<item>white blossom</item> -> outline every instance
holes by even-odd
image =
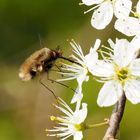
[[[138,1],[136,8],[136,12],[132,11],[130,12],[133,13],[134,17],[126,16],[122,18],[117,19],[115,23],[115,29],[119,31],[128,36],[136,36],[136,38],[140,37],[140,1]]]
[[[117,38],[115,45],[110,39],[109,42],[111,47],[110,52],[102,52],[102,57],[103,55],[104,60],[98,60],[98,61],[94,67],[92,71],[92,73],[100,78],[99,80],[104,83],[104,84],[99,93],[98,97],[97,102],[99,106],[110,106],[114,104],[119,100],[123,93],[124,94],[125,94],[128,100],[132,102],[134,104],[140,103],[140,58],[136,58],[135,46],[134,48],[133,45],[139,45],[132,42],[128,42],[126,39],[122,39],[118,40]],[[109,56],[105,56],[105,54],[107,55]]]
[[[132,39],[132,43],[130,44],[134,44],[133,47],[137,50],[139,50],[140,48],[140,46],[136,44],[140,44],[140,1],[138,1],[136,8],[136,12],[132,11],[131,11],[134,15],[135,17],[126,16],[125,18],[121,18],[116,20],[115,25],[115,29],[128,36],[136,36]]]
[[[117,18],[121,18],[124,17],[129,16],[131,10],[132,4],[131,0],[82,0],[82,1],[85,5],[89,6],[93,5],[93,8],[92,8],[85,12],[86,13],[90,11],[94,10],[91,20],[91,23],[94,28],[99,29],[104,29],[111,21],[113,17],[113,13]]]
[[[73,136],[73,140],[82,140],[83,136],[83,133],[82,133],[86,128],[86,124],[85,126],[84,122],[87,116],[87,105],[86,103],[82,103],[82,108],[80,108],[81,104],[80,102],[77,102],[76,108],[74,112],[63,100],[59,98],[59,102],[61,106],[57,106],[56,104],[56,108],[60,110],[64,115],[60,117],[56,117],[52,116],[50,117],[52,121],[57,121],[55,122],[59,125],[56,126],[55,125],[53,129],[46,130],[49,134],[46,135],[49,136],[55,136],[59,138],[61,139],[59,140],[64,140],[70,137],[71,136]]]
[[[82,90],[82,85],[84,81],[88,81],[89,79],[88,72],[95,66],[93,66],[96,62],[98,58],[98,53],[96,52],[98,48],[100,45],[100,41],[101,40],[97,39],[93,48],[91,46],[90,51],[87,55],[84,56],[84,55],[81,48],[79,44],[77,44],[73,41],[70,43],[73,49],[73,52],[77,55],[73,55],[71,56],[75,61],[77,63],[67,64],[63,63],[63,66],[62,71],[64,72],[58,72],[67,78],[56,80],[58,81],[62,81],[76,79],[78,83],[78,87],[77,88],[74,96],[71,102],[72,103],[78,102],[77,101],[82,99],[83,95]]]

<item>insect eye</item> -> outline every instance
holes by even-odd
[[[32,77],[35,77],[36,75],[36,71],[31,70],[30,73]]]

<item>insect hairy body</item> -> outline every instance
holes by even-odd
[[[44,72],[48,72],[49,68],[50,70],[54,64],[55,60],[63,55],[62,54],[58,49],[58,51],[56,50],[52,50],[48,48],[43,48],[40,50],[36,51],[31,55],[27,58],[21,66],[19,72],[19,77],[24,81],[28,81],[35,77],[36,75]]]

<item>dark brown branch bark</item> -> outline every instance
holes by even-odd
[[[115,140],[117,133],[119,129],[120,123],[122,119],[124,111],[126,100],[125,94],[122,95],[122,96],[115,106],[113,111],[111,117],[110,116],[109,126],[107,130],[103,139],[104,140]]]

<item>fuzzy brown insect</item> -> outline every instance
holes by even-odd
[[[37,51],[36,51],[27,58],[21,66],[19,72],[19,77],[24,81],[28,81],[35,77],[35,76],[45,72],[48,73],[48,72],[55,64],[55,60],[59,59],[58,58],[68,61],[72,63],[76,63],[76,64],[80,65],[80,64],[68,58],[62,56],[62,51],[61,53],[60,49],[54,50],[52,50],[48,48],[43,48],[41,49]],[[76,92],[75,90],[68,86],[62,83],[56,81],[49,78],[49,76],[48,75],[48,80],[49,80],[54,83],[54,82],[66,87],[75,92]],[[40,83],[51,92],[56,99],[58,98],[52,90],[48,87],[40,80]],[[60,68],[58,67],[57,67],[58,69]]]
[[[49,68],[50,70],[54,64],[55,60],[60,57],[61,59],[62,55],[63,54],[59,51],[61,50],[52,50],[48,48],[43,48],[35,52],[27,58],[23,64],[21,66],[19,72],[19,77],[24,81],[28,81],[30,80],[38,74],[45,72],[48,72]]]

